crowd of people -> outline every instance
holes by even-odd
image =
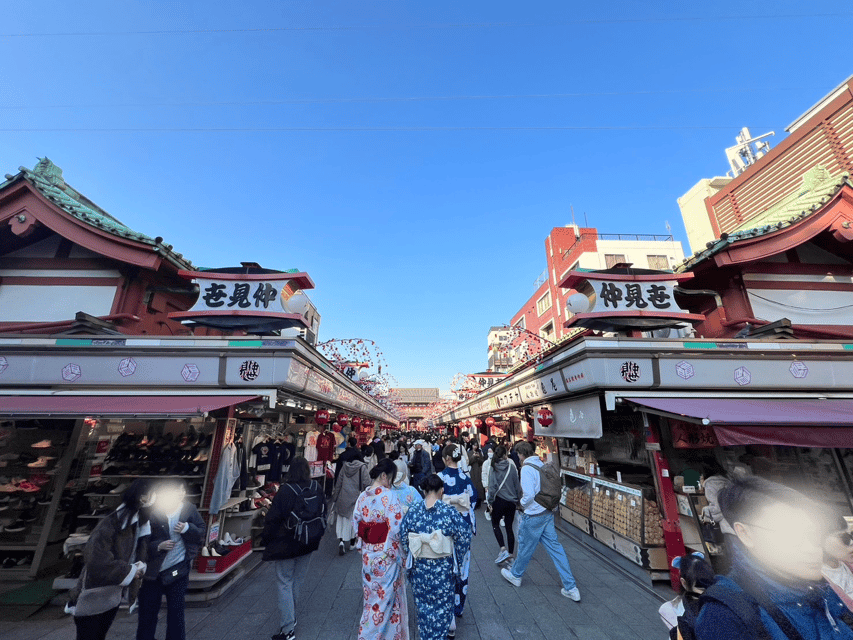
[[[535,548],[541,543],[550,556],[562,582],[561,595],[580,602],[580,592],[555,529],[550,474],[531,443],[473,442],[464,434],[458,439],[380,439],[360,448],[354,438],[339,458],[330,502],[303,457],[295,458],[267,513],[263,535],[263,559],[274,564],[280,623],[273,640],[295,639],[297,601],[314,552],[328,528],[334,530],[341,556],[354,549],[361,553],[363,604],[358,640],[409,640],[407,589],[412,590],[420,639],[442,640],[455,637],[456,620],[464,615],[468,588],[471,542],[476,532],[476,511],[484,504],[493,529],[502,578],[519,587]],[[847,520],[792,488],[755,476],[728,477],[723,468],[712,465],[702,469],[702,481],[709,504],[703,515],[722,529],[728,558],[726,575],[717,575],[703,554],[693,553],[674,559],[682,587],[681,595],[661,607],[660,614],[674,640],[807,640],[828,638],[853,640],[853,540]],[[184,605],[190,570],[204,540],[205,524],[179,480],[139,480],[127,489],[117,510],[103,519],[92,534],[85,550],[85,568],[66,608],[75,618],[78,640],[104,640],[123,600],[139,610],[137,640],[154,639],[162,597],[167,598],[166,640],[185,640]]]

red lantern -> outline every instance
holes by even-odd
[[[475,419],[474,424],[475,428],[479,429],[483,424],[482,420],[478,419]]]
[[[349,416],[346,414],[337,414],[337,423],[341,428],[346,427],[349,423]],[[340,429],[337,430],[340,431]]]
[[[353,416],[350,421],[350,423],[353,429],[357,429],[361,424],[361,418],[357,416]]]
[[[316,411],[315,418],[315,423],[319,425],[324,425],[328,423],[330,417],[328,411],[324,409]]]
[[[485,424],[490,427],[494,426],[496,422],[494,418],[492,417],[487,417],[485,421]]]
[[[554,418],[553,412],[546,408],[542,408],[537,413],[537,420],[539,424],[543,427],[548,427],[553,424]]]

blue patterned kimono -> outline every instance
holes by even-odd
[[[417,611],[417,618],[420,640],[444,640],[453,621],[456,579],[454,573],[454,557],[414,559],[408,575]],[[471,537],[471,530],[469,525],[456,509],[438,500],[430,509],[423,501],[413,504],[404,518],[401,528],[401,543],[407,558],[410,552],[408,532],[429,533],[440,529],[445,536],[453,538],[456,558],[469,557]]]
[[[460,469],[447,467],[439,475],[444,483],[444,494],[448,496],[469,493],[471,507],[466,517],[463,513],[463,520],[469,524],[472,534],[476,534],[476,519],[474,508],[478,500],[478,495],[469,475]],[[467,596],[470,564],[470,551],[462,556],[457,556],[460,569],[460,573],[456,578],[455,590],[456,594],[455,605],[455,616],[462,617]]]

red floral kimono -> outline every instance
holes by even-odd
[[[358,497],[353,514],[353,527],[358,533],[360,547],[362,552],[364,609],[359,628],[358,640],[408,640],[407,602],[402,564],[404,560],[400,543],[400,529],[403,516],[401,504],[395,491],[381,487],[369,487]]]

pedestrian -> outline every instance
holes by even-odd
[[[71,591],[66,611],[74,616],[77,640],[104,640],[115,618],[125,593],[133,611],[136,606],[137,594],[147,567],[148,538],[151,532],[149,517],[150,510],[156,499],[150,483],[143,479],[136,479],[122,495],[122,501],[118,508],[100,521],[93,531],[84,549],[84,568],[76,586]]]
[[[489,499],[489,476],[494,454],[494,449],[488,449],[481,468],[480,481],[483,487],[484,503],[485,503],[484,516],[487,520],[491,520],[491,502]]]
[[[412,456],[410,467],[411,471],[411,483],[413,487],[417,488],[425,477],[432,473],[432,468],[431,457],[426,449],[426,442],[422,440],[417,440],[414,444],[414,449]]]
[[[849,532],[847,522],[843,517],[839,517],[833,529],[824,542],[824,561],[822,571],[823,576],[849,609],[853,610],[853,572],[851,568],[853,564],[853,537]]]
[[[396,459],[395,464],[397,470],[396,475],[391,487],[397,494],[404,516],[411,506],[417,502],[421,502],[423,499],[419,491],[408,482],[408,469],[402,460]]]
[[[470,439],[468,432],[461,432],[458,444],[461,448],[462,456],[457,467],[466,473],[470,473],[470,469],[468,449],[468,443]]]
[[[167,617],[166,640],[185,640],[185,597],[189,582],[189,573],[204,541],[205,524],[194,504],[185,501],[186,487],[182,479],[172,478],[158,483],[155,488],[157,499],[150,518],[151,534],[148,540],[148,559],[147,568],[139,594],[139,610],[136,640],[154,640],[161,602],[165,594],[167,605]]]
[[[402,521],[402,507],[395,491],[390,488],[397,472],[397,466],[386,457],[371,470],[370,475],[373,482],[359,497],[356,503],[353,516],[353,526],[357,533],[358,541],[362,554],[362,574],[364,606],[358,633],[358,640],[408,640],[408,613],[402,566],[403,558],[400,540],[400,529]]]
[[[823,578],[823,544],[829,529],[823,508],[804,495],[790,488],[756,476],[732,479],[731,484],[719,493],[719,502],[723,516],[731,525],[737,537],[733,552],[732,568],[728,575],[718,577],[716,583],[707,589],[700,600],[700,610],[696,624],[696,635],[699,640],[757,639],[786,640],[791,638],[853,640],[853,630],[849,628],[850,614],[838,595]]]
[[[439,473],[444,470],[445,466],[443,460],[442,450],[444,446],[444,440],[438,444],[433,445],[432,450],[432,461],[433,469],[435,473]]]
[[[459,464],[463,457],[462,451],[463,447],[457,444],[447,444],[443,451],[443,456],[445,468],[439,475],[445,485],[442,500],[457,509],[470,526],[472,535],[476,533],[476,520],[474,508],[478,500],[478,496],[469,476],[459,468]],[[457,558],[460,568],[455,583],[455,617],[462,617],[467,596],[470,564],[470,551],[462,558]]]
[[[475,441],[469,452],[469,460],[470,470],[469,474],[476,490],[478,497],[485,497],[485,488],[482,479],[482,469],[484,462],[484,457],[481,450]],[[475,509],[479,508],[484,500],[479,500]]]
[[[353,457],[344,463],[335,483],[332,499],[335,516],[335,527],[338,544],[339,555],[343,555],[355,545],[356,537],[352,524],[353,512],[356,501],[361,493],[370,483],[369,473],[366,462],[358,457]]]
[[[495,564],[499,564],[510,558],[514,554],[515,546],[515,536],[513,530],[516,506],[521,496],[519,476],[513,462],[507,458],[507,451],[505,447],[499,446],[495,449],[488,481],[489,508],[491,512],[493,532],[500,548]],[[506,545],[500,528],[502,519],[506,530]]]
[[[309,463],[304,457],[295,457],[292,461],[285,480],[276,494],[266,516],[261,540],[264,547],[263,560],[274,563],[277,585],[280,620],[279,631],[271,640],[293,640],[295,636],[296,612],[302,585],[309,568],[312,553],[318,549],[325,527],[326,506],[323,490],[317,482],[311,479]]]
[[[371,444],[373,452],[376,457],[377,461],[385,457],[386,457],[385,449],[384,444],[380,436],[377,434],[372,441]]]
[[[396,446],[397,451],[400,459],[404,461],[408,465],[410,461],[410,453],[405,436],[401,436],[401,437]]]
[[[456,576],[459,572],[458,559],[470,554],[471,528],[457,510],[442,501],[444,482],[438,475],[432,474],[423,480],[421,487],[425,496],[424,500],[412,506],[402,521],[401,539],[407,558],[408,576],[416,606],[418,627],[420,640],[442,640],[455,637],[454,605]]]
[[[364,457],[359,448],[357,438],[350,436],[347,440],[347,445],[345,449],[338,457],[335,464],[335,480],[336,482],[341,469],[345,463],[351,460],[357,460],[364,461]]]
[[[505,579],[516,587],[520,586],[522,577],[539,543],[543,544],[557,570],[562,582],[561,595],[578,602],[581,596],[571,571],[567,556],[557,537],[554,522],[554,514],[538,503],[535,499],[541,488],[540,469],[544,464],[533,452],[533,446],[528,442],[518,442],[515,449],[522,464],[521,471],[521,495],[520,504],[523,511],[518,533],[519,537],[518,553],[516,559],[511,567],[501,569],[501,574]]]
[[[681,594],[672,600],[665,603],[659,608],[659,613],[669,631],[670,640],[695,640],[695,624],[699,611],[699,600],[701,596],[715,581],[714,571],[701,551],[674,558],[671,564],[679,573],[679,579],[682,590]]]
[[[517,469],[519,470],[519,475],[521,472],[521,461],[517,452],[516,446],[520,443],[516,443],[516,444],[508,448],[508,458],[515,464]]]

